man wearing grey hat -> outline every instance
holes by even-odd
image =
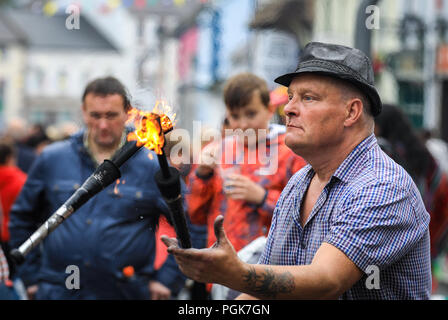
[[[277,78],[276,82],[288,87],[289,101],[284,110],[287,117],[287,133],[284,142],[309,163],[292,177],[277,202],[266,246],[258,264],[252,265],[239,260],[222,227],[223,216],[218,217],[215,222],[216,243],[209,249],[180,249],[173,238],[162,237],[170,253],[174,255],[183,273],[197,281],[219,283],[244,293],[238,298],[317,299],[429,299],[431,291],[431,274],[428,224],[429,217],[416,186],[404,169],[390,159],[380,148],[373,133],[375,116],[381,112],[381,100],[375,88],[372,66],[366,55],[359,50],[339,45],[311,42],[304,48],[296,71]]]

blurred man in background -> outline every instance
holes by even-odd
[[[26,285],[29,296],[39,299],[169,299],[181,289],[185,280],[172,257],[168,258],[158,271],[154,270],[155,243],[153,226],[159,215],[168,213],[168,209],[159,192],[154,180],[154,175],[159,169],[157,161],[148,159],[148,150],[143,148],[120,168],[123,183],[110,186],[98,194],[50,234],[42,244],[42,250],[37,249],[31,252],[23,265],[18,268],[18,275]],[[130,104],[124,87],[116,78],[108,77],[95,80],[88,84],[82,97],[82,113],[86,128],[75,134],[68,140],[55,143],[45,148],[30,170],[25,186],[11,212],[11,245],[16,247],[22,244],[50,214],[57,210],[105,159],[110,159],[126,141],[127,131],[125,125]],[[79,288],[66,287],[67,266],[76,266],[79,270]]]

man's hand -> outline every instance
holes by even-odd
[[[238,174],[232,174],[225,180],[224,187],[224,191],[227,196],[233,199],[238,200],[243,200],[250,203],[257,205],[261,204],[264,198],[267,191],[262,187],[253,181],[248,177]]]
[[[153,300],[166,300],[170,299],[171,295],[171,290],[158,281],[150,281],[148,285],[152,301]]]
[[[214,229],[217,241],[213,246],[207,249],[180,249],[176,239],[162,236],[162,240],[168,248],[168,252],[174,255],[180,269],[187,277],[200,282],[218,283],[238,291],[249,294],[245,294],[238,297],[240,299],[260,298],[279,299],[337,299],[361,279],[363,273],[342,251],[328,243],[324,242],[316,253],[311,264],[305,265],[272,265],[250,264],[245,263],[239,259],[233,247],[227,238],[223,228],[223,216],[218,216],[215,221]]]
[[[169,238],[166,236],[162,236],[161,239],[168,248],[167,251],[175,257],[180,269],[187,277],[196,281],[208,283],[219,283],[225,285],[231,283],[235,278],[243,275],[244,263],[238,257],[233,247],[227,237],[223,228],[223,216],[218,216],[215,221],[214,228],[217,241],[212,247],[204,249],[183,249],[179,248],[176,238]]]

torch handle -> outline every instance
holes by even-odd
[[[170,209],[171,218],[176,232],[177,238],[182,248],[191,248],[191,241],[186,221],[183,208],[182,199],[181,195],[176,199],[169,200],[165,199],[167,204]]]
[[[180,176],[179,171],[173,167],[169,167],[170,176],[167,180],[161,170],[156,173],[155,180],[162,195],[169,208],[171,219],[177,235],[177,238],[182,248],[191,248],[191,241],[184,211],[181,193]]]
[[[158,154],[157,156],[161,171],[165,179],[169,179],[171,175],[169,168],[169,165],[163,148],[162,150],[162,154],[160,155]]]
[[[20,264],[24,262],[25,256],[40,243],[57,227],[74,212],[92,197],[121,176],[119,169],[109,160],[105,160],[83,184],[80,188],[75,191],[71,197],[40,226],[18,249],[13,249],[10,253],[16,264]]]
[[[71,215],[74,211],[73,207],[69,206],[67,207],[64,203],[57,211],[53,213],[51,217],[44,222],[18,249],[13,249],[10,254],[16,264],[20,264],[24,262],[26,256],[31,250],[37,246],[58,226],[67,218]]]
[[[111,160],[118,168],[137,152],[139,149],[143,147],[143,145],[139,145],[138,146],[137,141],[129,141],[124,144],[115,154],[111,159]]]

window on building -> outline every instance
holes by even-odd
[[[408,116],[415,128],[421,128],[423,124],[423,116],[424,94],[424,86],[423,82],[398,81],[399,91],[399,103],[403,110]]]
[[[67,85],[68,75],[66,70],[60,70],[58,73],[58,81],[59,91],[60,89],[61,93],[65,93],[66,89],[67,89]]]

